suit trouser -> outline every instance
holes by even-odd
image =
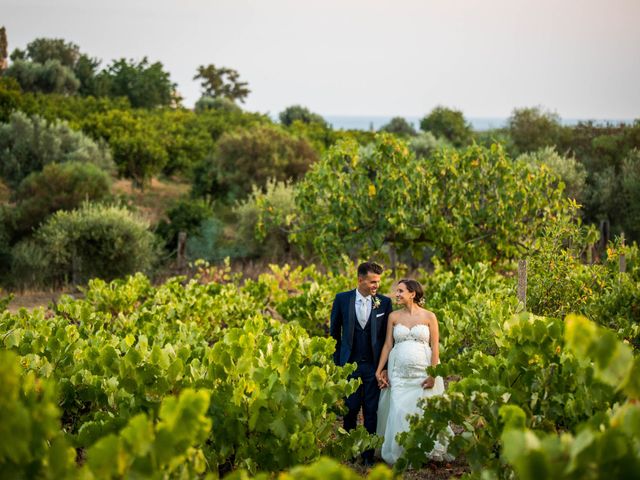
[[[380,391],[375,375],[376,367],[372,362],[358,362],[356,371],[349,378],[360,378],[362,382],[357,391],[351,395],[346,400],[346,405],[348,408],[348,412],[344,417],[344,426],[345,430],[349,431],[356,428],[357,422],[357,416],[361,406],[363,410],[364,424],[365,429],[371,434],[375,434],[377,426],[377,414]],[[374,450],[368,450],[362,453],[363,458],[373,459]]]

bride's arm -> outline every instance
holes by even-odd
[[[434,366],[439,364],[439,329],[437,319],[434,313],[432,316],[430,323],[430,341],[432,353],[431,365]]]
[[[431,349],[431,365],[434,366],[439,363],[439,330],[436,315],[432,313],[429,316],[430,343]],[[422,383],[422,387],[426,389],[432,388],[435,384],[435,380],[432,376],[428,376]]]
[[[381,351],[379,363],[378,367],[375,374],[377,379],[380,381],[382,379],[381,375],[387,362],[389,354],[393,345],[393,327],[395,323],[395,312],[392,312],[389,316],[387,324],[387,329],[384,343]]]

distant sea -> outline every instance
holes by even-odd
[[[335,129],[376,130],[388,123],[394,117],[390,116],[356,116],[328,115],[323,118]],[[467,119],[471,124],[475,131],[482,131],[506,126],[508,117],[471,117]],[[614,124],[624,123],[631,124],[634,120],[624,119],[598,119],[593,121],[597,124],[603,125],[607,123]],[[424,117],[410,116],[404,117],[418,131],[420,120]],[[561,119],[561,123],[568,126],[577,124],[588,119]]]

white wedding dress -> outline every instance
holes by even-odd
[[[406,416],[421,412],[417,405],[420,398],[444,394],[444,385],[442,377],[436,377],[434,387],[430,389],[424,389],[421,385],[427,376],[425,368],[431,365],[432,352],[429,343],[430,335],[429,326],[421,324],[409,328],[397,323],[393,328],[394,346],[389,354],[388,363],[388,372],[390,388],[382,389],[379,402],[377,426],[377,434],[384,437],[381,453],[383,460],[389,464],[394,464],[403,453],[403,449],[396,440],[396,436],[399,432],[408,431],[410,426]],[[435,460],[440,460],[452,458],[446,452],[446,439],[443,444],[438,441],[428,456]],[[453,433],[449,427],[445,435],[452,437]]]

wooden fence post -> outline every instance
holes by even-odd
[[[177,255],[177,267],[180,271],[184,268],[185,264],[186,240],[187,236],[186,232],[179,232],[178,236]]]
[[[519,305],[521,307],[521,311],[526,311],[527,282],[527,260],[519,260],[518,265],[518,281],[517,294]]]
[[[602,251],[606,250],[610,238],[610,234],[609,221],[605,219],[606,220],[601,220],[600,225],[600,250]]]

